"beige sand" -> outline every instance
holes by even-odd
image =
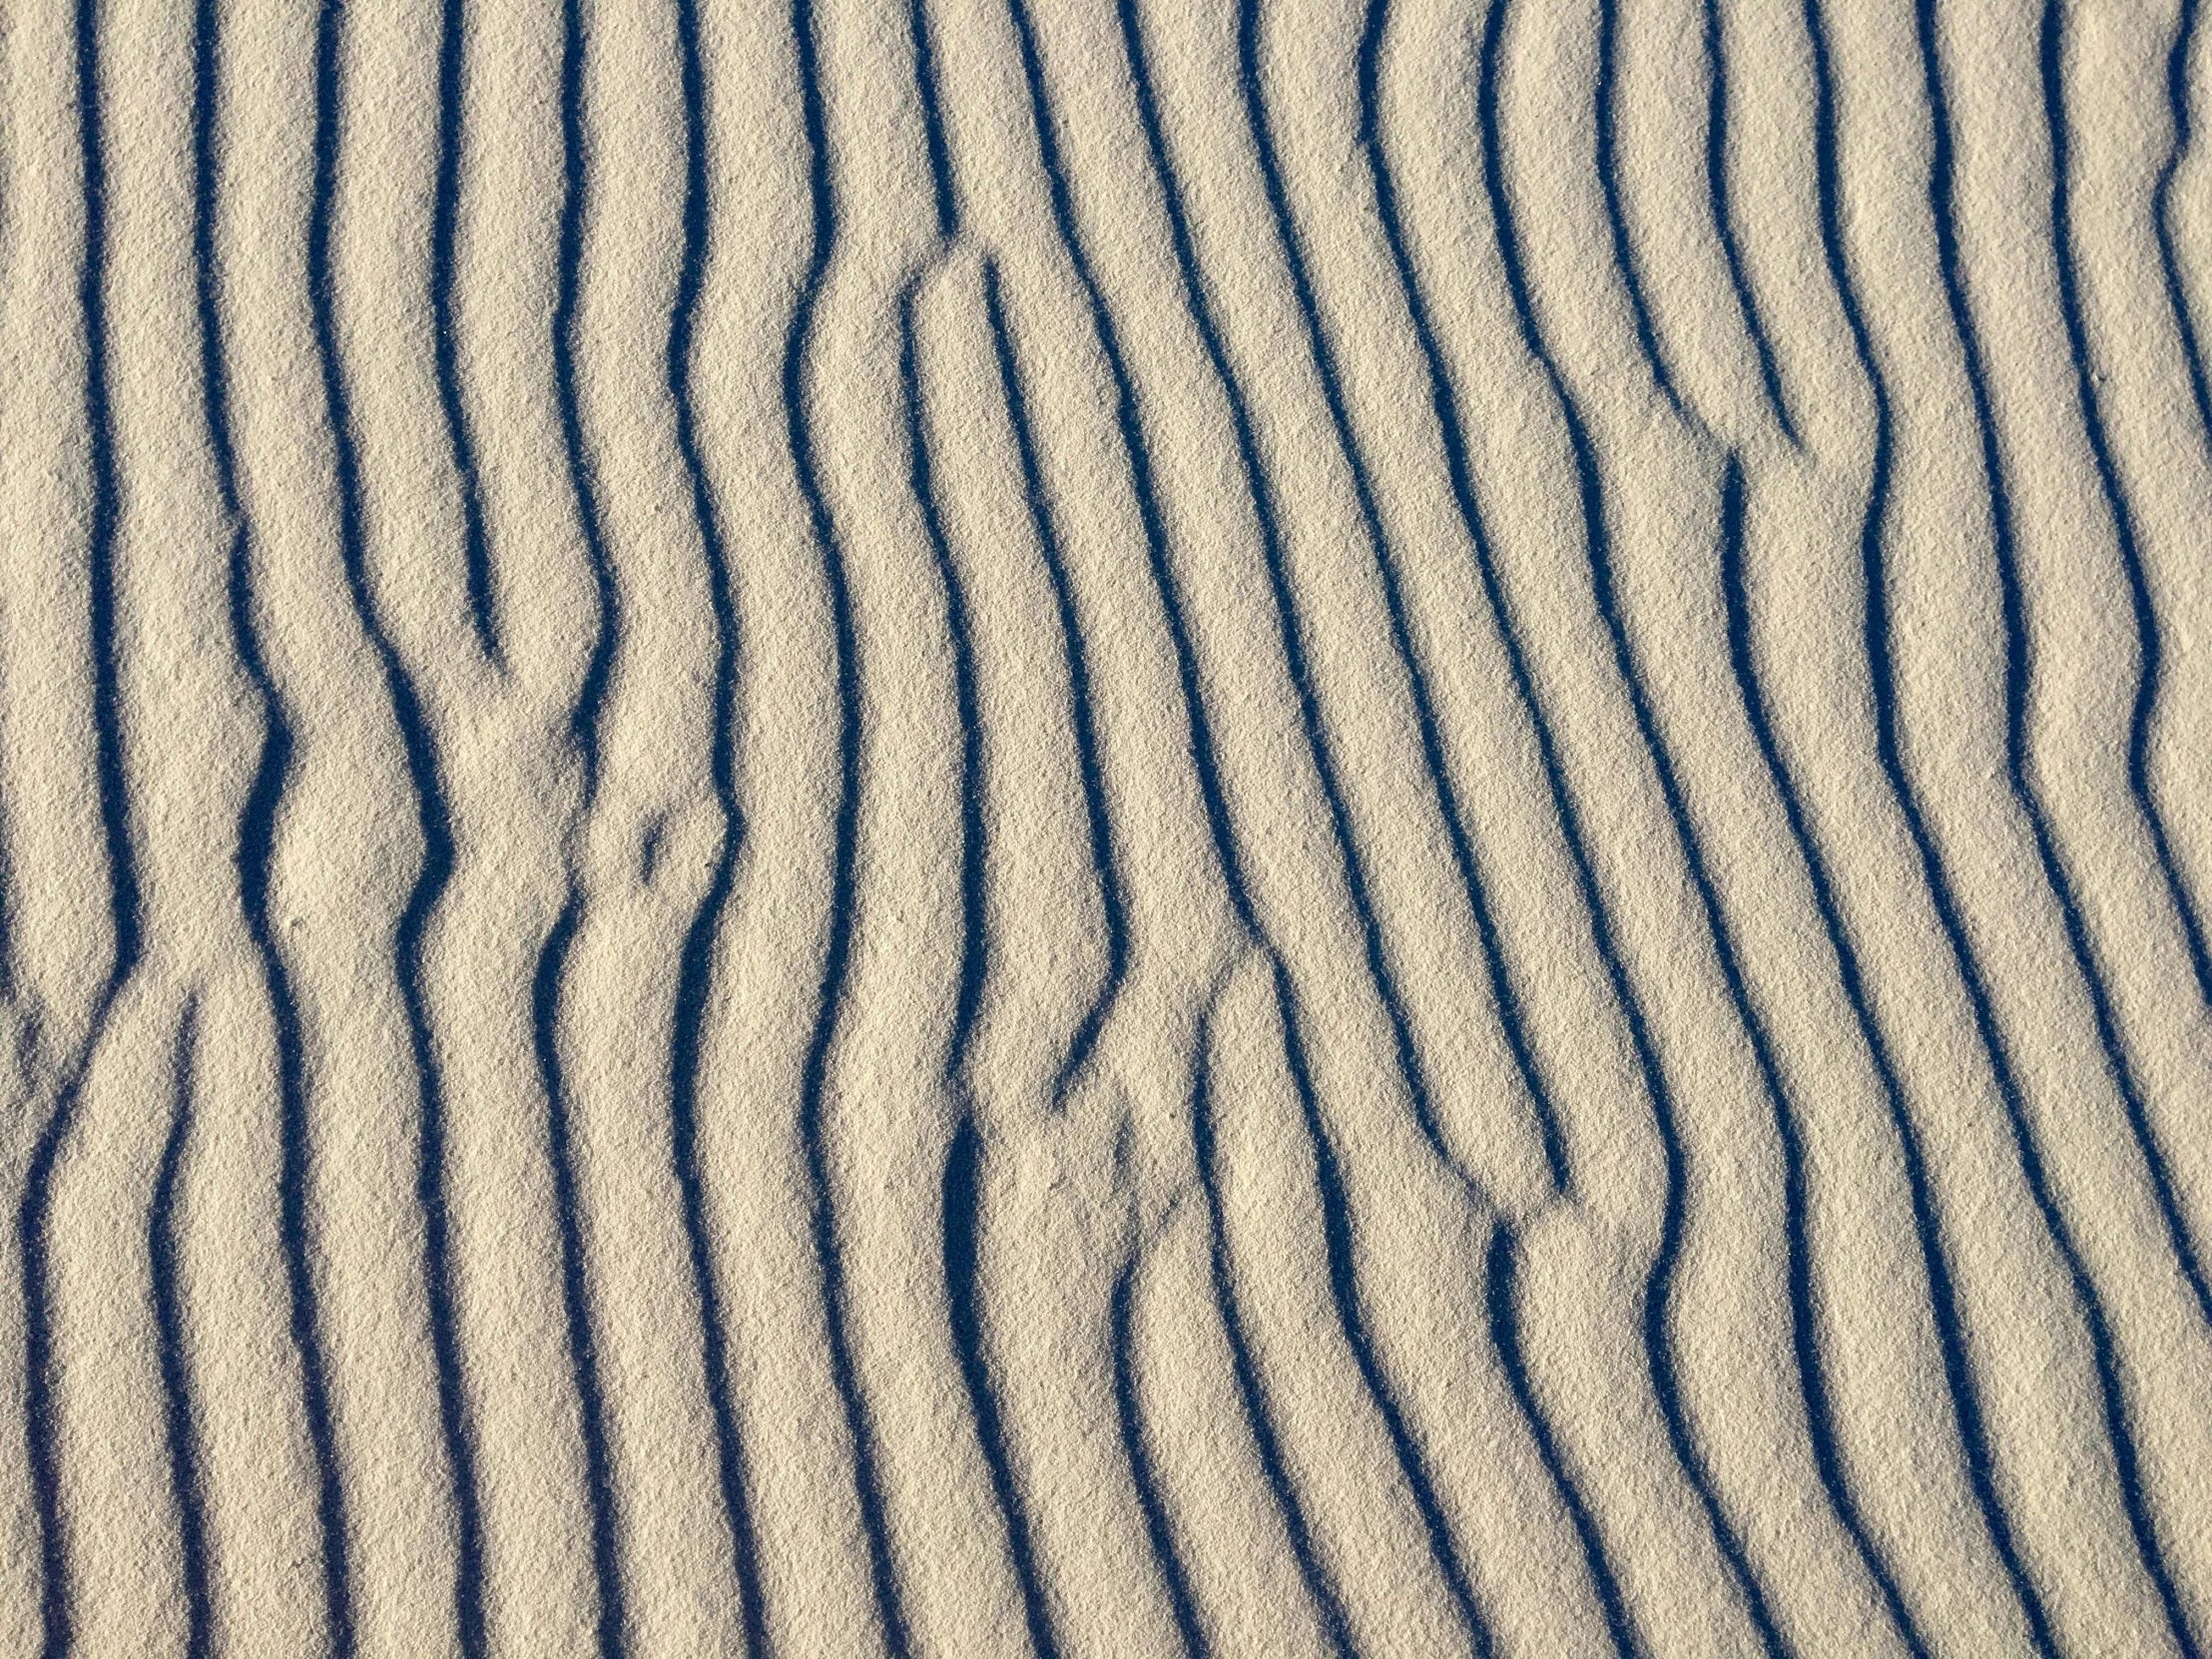
[[[82,1655],[2197,1654],[2212,1645],[2212,37],[2192,0],[22,0],[0,12],[0,1148],[12,1223],[1,1238],[0,1654]]]

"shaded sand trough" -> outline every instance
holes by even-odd
[[[0,18],[0,1653],[34,1655],[2203,1654],[2212,1643],[2212,38],[2193,0],[22,0]]]

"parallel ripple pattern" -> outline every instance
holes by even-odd
[[[2183,0],[11,0],[0,42],[0,1653],[441,1659],[691,1656],[2175,1656],[2212,1655],[2212,28]]]

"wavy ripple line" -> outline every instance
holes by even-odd
[[[85,224],[77,293],[84,334],[84,408],[89,506],[86,545],[97,794],[108,870],[112,956],[94,1005],[86,1036],[61,1077],[54,1104],[33,1145],[17,1220],[24,1300],[25,1426],[33,1512],[38,1536],[42,1659],[63,1659],[72,1645],[73,1628],[54,1409],[55,1366],[49,1229],[54,1171],[73,1125],[87,1073],[119,996],[143,957],[142,901],[131,831],[129,787],[124,768],[115,557],[120,498],[112,425],[105,280],[108,213],[98,0],[79,0],[75,15],[75,96]]]

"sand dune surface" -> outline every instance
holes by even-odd
[[[2212,1652],[2212,35],[2197,0],[17,0],[0,13],[0,1613],[4,1654],[553,1659],[586,1655],[2146,1656]]]

